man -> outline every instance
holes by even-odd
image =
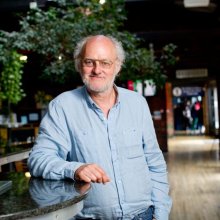
[[[109,36],[98,35],[85,38],[78,43],[74,55],[76,71],[80,72],[84,86],[71,91],[65,92],[50,102],[48,111],[41,123],[38,137],[28,160],[30,171],[33,176],[41,176],[47,179],[59,179],[70,178],[75,180],[102,184],[93,184],[88,196],[84,202],[84,209],[78,214],[77,218],[98,219],[146,219],[166,220],[170,212],[171,200],[168,195],[169,187],[167,180],[166,164],[162,153],[158,145],[149,109],[144,97],[135,92],[118,87],[114,83],[116,76],[119,72],[125,57],[121,44],[116,39]]]

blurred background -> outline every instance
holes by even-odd
[[[1,148],[0,157],[8,157],[6,146],[13,146],[14,152],[20,152],[21,148],[26,150],[25,155],[11,163],[1,163],[2,171],[14,170],[18,171],[27,170],[26,163],[26,158],[37,134],[39,123],[46,111],[49,101],[61,92],[72,89],[82,85],[80,77],[74,70],[72,54],[76,43],[82,36],[96,33],[111,34],[121,40],[125,49],[127,58],[116,84],[137,92],[145,96],[151,111],[159,144],[167,161],[171,186],[171,193],[174,203],[171,213],[171,220],[195,220],[220,219],[220,200],[219,193],[220,173],[219,150],[220,54],[220,2],[216,0],[109,0],[76,1],[72,0],[64,1],[40,0],[0,0],[0,133]]]

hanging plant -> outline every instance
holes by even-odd
[[[6,113],[10,114],[11,112],[11,104],[17,104],[25,95],[25,94],[22,88],[22,76],[23,72],[22,69],[25,62],[25,61],[20,59],[21,55],[14,50],[4,50],[4,56],[0,56],[1,57],[0,61],[2,64],[2,70],[0,74],[0,100],[2,101],[6,101],[7,103],[7,108],[8,112]]]

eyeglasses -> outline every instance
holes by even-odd
[[[109,60],[105,60],[91,59],[86,59],[88,58],[82,60],[82,65],[86,67],[92,67],[96,66],[96,62],[98,62],[100,67],[104,69],[110,69],[113,63],[113,62]]]

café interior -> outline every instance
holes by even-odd
[[[220,146],[219,140],[220,106],[220,4],[218,0],[124,0],[124,7],[126,16],[120,29],[130,32],[142,40],[141,46],[154,51],[154,55],[160,54],[161,48],[165,45],[175,45],[175,64],[166,71],[166,77],[160,89],[148,79],[128,78],[115,82],[121,86],[135,91],[146,97],[152,116],[158,141],[167,164],[170,193],[173,202],[169,220],[220,220]],[[71,219],[83,208],[83,201],[89,191],[89,187],[85,185],[74,185],[70,182],[40,180],[31,178],[27,165],[28,156],[38,134],[40,122],[46,113],[49,102],[60,93],[83,85],[79,77],[73,77],[64,83],[41,77],[42,67],[40,61],[42,56],[25,48],[17,51],[25,61],[22,67],[22,90],[25,94],[20,101],[10,106],[12,111],[10,117],[5,113],[8,102],[1,94],[3,90],[3,72],[4,60],[3,53],[0,53],[0,92],[0,219],[58,219],[62,220]],[[21,26],[19,22],[20,18],[35,8],[39,8],[45,11],[57,6],[56,1],[50,0],[0,0],[0,30],[8,33],[19,32]],[[71,0],[67,2],[77,8],[77,1]],[[104,6],[108,0],[98,1],[94,2]],[[47,36],[41,39],[47,44]],[[3,38],[0,34],[0,47]],[[90,11],[85,13],[85,17],[89,15]]]

